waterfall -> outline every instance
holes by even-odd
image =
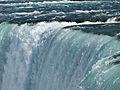
[[[119,69],[119,65],[109,64],[105,64],[114,58],[111,57],[120,51],[120,44],[119,40],[114,37],[107,35],[90,33],[82,31],[81,29],[77,30],[72,30],[74,29],[68,26],[77,25],[77,23],[59,22],[43,22],[36,24],[25,24],[19,25],[15,24],[1,23],[0,26],[0,89],[3,90],[119,90],[119,74],[120,76]]]

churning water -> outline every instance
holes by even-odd
[[[45,1],[41,2],[35,1],[34,2],[12,1],[11,2],[1,1],[0,4],[0,90],[120,90],[120,37],[120,1]]]

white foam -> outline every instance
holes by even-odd
[[[100,12],[104,10],[75,10],[76,13],[85,13],[96,12]]]
[[[107,21],[107,23],[117,23],[116,19],[118,18],[115,17],[111,17],[113,18],[109,18]]]
[[[43,13],[35,10],[34,12],[22,12],[16,13],[12,13],[12,15],[27,15],[38,14]]]

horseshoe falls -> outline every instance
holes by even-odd
[[[54,1],[25,1],[21,0],[17,1],[5,1],[1,0],[0,3],[0,90],[120,90],[120,0],[114,1]]]

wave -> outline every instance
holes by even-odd
[[[67,1],[55,1],[49,2],[43,1],[45,2],[35,2],[17,3],[7,3],[3,4],[3,3],[0,4],[0,8],[4,8],[5,9],[0,9],[1,15],[0,13],[1,18],[0,19],[0,23],[5,22],[21,24],[28,23],[36,23],[45,21],[48,22],[52,21],[67,22],[73,22],[82,23],[86,21],[93,22],[112,22],[114,21],[109,19],[115,18],[114,19],[115,22],[119,22],[120,20],[119,6],[119,3],[117,2],[100,2],[92,1],[94,2],[86,1],[81,2]],[[49,6],[51,7],[48,7]],[[73,7],[75,8],[72,8]],[[111,8],[113,9],[110,9]]]

